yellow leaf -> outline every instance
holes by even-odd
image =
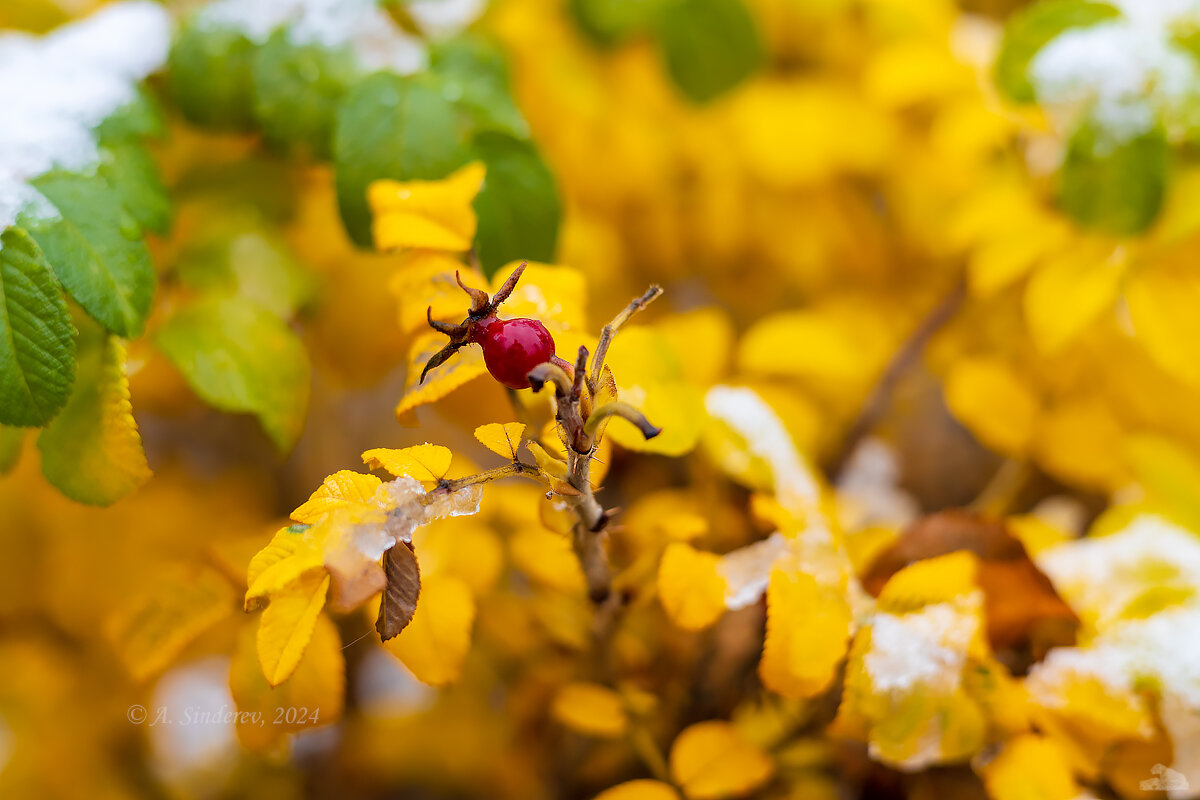
[[[1081,789],[1074,778],[1066,756],[1055,742],[1045,737],[1030,733],[1016,737],[1005,744],[1003,751],[982,769],[982,774],[989,796],[995,800],[1071,800],[1081,795]]]
[[[670,619],[679,627],[689,630],[698,630],[713,624],[725,611],[726,582],[718,570],[722,559],[715,554],[696,550],[684,542],[673,542],[665,549],[659,569],[657,582],[659,598]]]
[[[622,329],[613,341],[606,360],[619,388],[619,398],[641,411],[651,423],[662,428],[662,433],[647,441],[637,428],[623,420],[612,418],[605,431],[616,443],[629,450],[679,456],[691,451],[697,444],[704,420],[702,389],[684,380],[683,368],[669,341],[655,329],[644,326],[631,325]]]
[[[411,346],[407,369],[410,383],[395,410],[396,417],[401,417],[419,406],[439,400],[463,385],[487,372],[481,349],[473,346],[463,348],[452,358],[427,374],[423,383],[418,383],[425,365],[431,357],[445,346],[448,337],[435,331],[430,331],[417,337]]]
[[[330,575],[312,574],[287,590],[273,595],[260,620],[257,637],[257,651],[260,664],[268,684],[274,687],[287,680],[298,664],[311,638],[317,618],[324,606],[330,582]]]
[[[468,251],[475,236],[477,221],[472,203],[484,180],[486,169],[482,162],[472,162],[444,179],[435,181],[410,181],[379,180],[369,184],[367,198],[373,214],[372,227],[376,249],[387,250],[403,247],[455,251]]]
[[[725,375],[731,358],[735,334],[728,312],[717,306],[711,306],[670,316],[656,325],[656,329],[678,357],[682,370],[682,376],[689,382],[703,386],[717,382]]]
[[[774,766],[769,757],[759,748],[743,739],[729,723],[721,721],[709,721],[692,725],[679,734],[674,743],[670,755],[670,771],[673,780],[690,800],[701,800],[745,795],[764,784],[773,774]]]
[[[456,272],[467,286],[485,290],[489,287],[486,280],[479,272],[464,265],[456,258],[441,252],[429,250],[414,250],[405,253],[388,287],[397,302],[400,327],[405,334],[428,331],[427,311],[437,320],[459,323],[466,317],[470,303],[468,296],[457,284]]]
[[[513,564],[534,582],[568,593],[582,592],[585,586],[585,580],[577,558],[568,539],[534,524],[520,529],[508,540]]]
[[[383,469],[395,476],[409,476],[423,482],[435,482],[441,480],[449,469],[453,453],[442,445],[426,444],[400,449],[379,448],[366,451],[362,455],[363,461],[373,469]]]
[[[880,610],[892,614],[901,614],[918,610],[929,604],[948,602],[977,589],[978,560],[974,554],[967,551],[958,551],[949,554],[919,561],[903,568],[890,577],[879,594],[878,603]]]
[[[501,316],[505,318],[528,317],[540,320],[556,337],[561,330],[581,330],[586,327],[585,304],[587,295],[585,278],[580,271],[567,267],[526,262],[526,268],[517,286],[501,308]],[[497,291],[521,262],[512,262],[496,272],[492,279],[492,294]],[[569,353],[569,360],[573,361],[574,353]]]
[[[236,729],[239,740],[250,750],[260,752],[267,750],[286,734],[334,723],[340,718],[344,705],[345,665],[340,638],[333,622],[326,615],[318,615],[308,646],[289,680],[274,689],[267,683],[258,660],[256,626],[252,623],[244,626],[238,637],[231,660],[229,682],[231,693],[240,713]]]
[[[1200,531],[1200,463],[1193,453],[1171,440],[1161,436],[1139,435],[1126,438],[1123,450],[1135,478],[1147,495],[1146,501],[1191,530]]]
[[[173,565],[161,570],[149,588],[135,596],[107,620],[106,632],[123,664],[135,680],[142,681],[166,668],[196,637],[231,614],[235,606],[236,593],[233,586],[220,572],[205,566]]]
[[[1024,454],[1031,441],[1038,408],[1037,399],[1015,372],[1000,361],[981,358],[966,358],[955,363],[946,379],[945,396],[947,405],[956,418],[985,444],[1005,455],[1016,456]]]
[[[42,469],[48,480],[74,500],[93,505],[110,505],[145,483],[151,476],[130,401],[129,379],[126,373],[126,349],[122,339],[93,330],[88,324],[80,335],[78,371],[73,391],[66,405],[37,440],[42,456]]]
[[[1142,267],[1132,272],[1126,290],[1126,296],[1136,338],[1162,369],[1193,387],[1200,387],[1200,316],[1195,312],[1200,306],[1200,276],[1196,275],[1191,264],[1181,266],[1164,266]]]
[[[899,42],[881,50],[869,61],[865,76],[865,90],[868,97],[886,108],[897,108],[931,100],[938,100],[948,95],[973,86],[975,79],[969,66],[955,56],[952,50],[942,43],[919,37],[906,37]]]
[[[601,738],[617,738],[625,732],[628,722],[621,697],[613,690],[598,684],[579,682],[565,685],[556,693],[551,712],[560,723],[578,732]]]
[[[551,455],[539,443],[532,441],[526,441],[526,447],[533,456],[539,468],[547,475],[559,483],[566,484],[568,477],[566,462]]]
[[[822,586],[809,574],[776,566],[772,571],[767,591],[767,631],[759,673],[766,687],[787,697],[810,698],[824,691],[836,676],[838,666],[846,654],[851,631],[852,615],[844,593]]]
[[[1034,214],[1023,214],[1029,218],[1019,221],[1020,234],[1015,233],[1007,227],[980,244],[971,252],[968,273],[972,294],[986,298],[994,295],[1030,272],[1041,259],[1061,249],[1071,238],[1070,230],[1056,220],[1049,220]]]
[[[434,686],[441,686],[457,681],[470,646],[471,632],[475,614],[475,602],[470,590],[462,580],[448,575],[434,575],[423,581],[417,607],[412,621],[398,636],[384,643],[384,647],[403,662],[418,680]]]
[[[623,783],[608,789],[596,796],[593,800],[679,800],[679,794],[669,785],[659,781],[647,779],[640,779]]]
[[[261,607],[265,598],[288,587],[310,573],[324,570],[324,545],[327,539],[328,528],[324,525],[305,526],[295,525],[280,529],[268,544],[251,559],[247,569],[247,589],[244,600],[246,610],[251,611]]]
[[[1103,399],[1096,397],[1061,401],[1040,418],[1033,448],[1041,466],[1057,478],[1091,488],[1114,491],[1122,487],[1128,480],[1128,468],[1121,456],[1121,442],[1125,434],[1120,423]]]
[[[1052,354],[1059,351],[1105,311],[1113,309],[1127,265],[1122,250],[1114,250],[1112,244],[1098,241],[1084,241],[1051,259],[1035,272],[1028,285],[1025,297],[1025,312],[1033,340],[1042,352]]]
[[[342,470],[326,477],[321,487],[314,491],[308,500],[292,512],[291,519],[301,523],[312,523],[331,511],[338,508],[369,503],[376,490],[382,483],[378,477],[349,470]]]
[[[517,456],[517,451],[526,426],[522,423],[514,422],[505,424],[495,423],[486,424],[475,429],[474,434],[475,438],[491,451],[505,458],[515,460]]]

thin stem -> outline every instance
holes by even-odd
[[[934,335],[950,321],[961,307],[966,297],[966,281],[960,277],[951,289],[926,316],[901,347],[893,356],[845,437],[839,450],[828,466],[828,473],[836,480],[841,474],[858,444],[878,423],[887,409],[896,386],[901,378],[916,364],[925,348]]]
[[[449,494],[470,486],[481,484],[508,477],[521,475],[540,479],[541,472],[537,467],[515,460],[508,464],[461,478],[450,480],[444,479],[440,481],[436,487],[424,496],[423,501],[427,504],[440,495]]]
[[[615,401],[605,404],[594,411],[588,419],[583,430],[589,436],[595,436],[600,425],[604,420],[612,416],[622,417],[637,427],[645,439],[649,440],[659,435],[663,430],[651,424],[640,410],[623,401]]]
[[[641,297],[635,299],[608,324],[602,330],[592,362],[592,370],[588,380],[588,389],[594,394],[600,378],[609,347],[614,336],[619,330],[634,314],[643,309],[663,293],[662,287],[653,284]]]

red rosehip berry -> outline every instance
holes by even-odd
[[[493,316],[474,322],[471,327],[469,340],[481,346],[488,371],[498,382],[512,389],[530,388],[528,373],[540,364],[549,361],[555,353],[555,344],[551,334],[539,320],[524,318],[500,320]]]

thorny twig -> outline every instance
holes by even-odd
[[[598,341],[595,356],[592,363],[592,370],[588,380],[588,390],[594,394],[599,383],[602,371],[612,339],[619,330],[634,314],[643,309],[663,293],[662,287],[653,284],[642,296],[634,300],[607,325],[603,329]]]

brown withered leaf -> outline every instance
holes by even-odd
[[[411,545],[400,541],[386,553],[384,561],[386,584],[381,600],[378,619],[375,626],[383,641],[387,641],[400,633],[411,621],[416,608],[421,586],[419,566]]]
[[[948,510],[923,517],[912,524],[897,541],[880,553],[862,578],[863,587],[877,597],[889,577],[904,567],[919,561],[962,550],[973,552],[980,560],[979,582],[984,593],[989,639],[995,650],[1032,647],[1034,658],[1039,658],[1049,646],[1073,644],[1079,619],[1058,595],[1050,581],[1031,560],[1021,542],[1009,532],[1002,521],[986,518],[966,510]]]

